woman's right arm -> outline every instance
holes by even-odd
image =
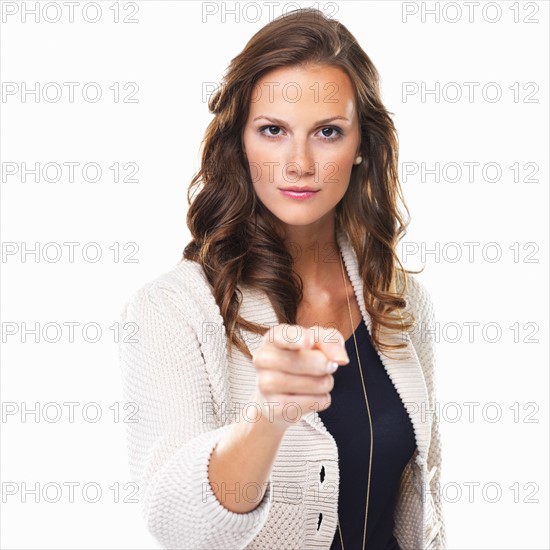
[[[153,281],[137,291],[126,305],[120,317],[121,327],[132,322],[139,331],[131,337],[129,324],[123,332],[126,336],[119,345],[119,358],[125,401],[137,403],[138,411],[133,422],[126,423],[129,464],[133,480],[138,484],[142,510],[148,529],[157,541],[167,548],[244,548],[259,532],[267,520],[271,504],[271,484],[269,474],[282,433],[274,436],[273,430],[262,430],[260,425],[237,423],[220,425],[213,413],[211,387],[197,335],[185,318],[189,315],[180,293]],[[240,473],[246,474],[246,481],[268,482],[261,485],[265,491],[261,502],[250,503],[250,509],[227,498],[227,508],[211,489],[242,479]],[[229,508],[246,512],[239,514]]]
[[[209,468],[209,478],[216,496],[226,508],[238,513],[247,513],[254,509],[262,499],[268,484],[272,468],[282,439],[286,430],[272,422],[263,414],[258,416],[257,421],[240,421],[233,424],[229,432],[222,437],[211,456]],[[259,403],[261,399],[257,395],[250,400]]]

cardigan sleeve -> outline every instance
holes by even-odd
[[[411,302],[416,305],[414,312],[416,317],[415,328],[411,337],[424,373],[429,399],[429,411],[436,411],[436,356],[434,332],[435,328],[435,308],[430,294],[425,285],[413,276],[409,278],[411,286]],[[426,548],[431,550],[439,549],[443,550],[447,548],[447,541],[443,503],[440,490],[441,484],[442,446],[439,425],[439,417],[434,413],[432,424],[430,445],[427,459],[428,467],[428,477],[426,490],[430,493],[433,500],[434,517],[432,531],[427,533]]]
[[[132,479],[139,485],[140,505],[148,530],[162,547],[183,549],[244,548],[259,532],[267,520],[271,505],[271,478],[268,483],[263,499],[256,508],[247,513],[236,513],[224,507],[213,493],[208,477],[208,466],[211,455],[219,440],[227,433],[231,424],[219,425],[214,418],[210,385],[198,336],[186,320],[187,314],[184,299],[160,284],[151,282],[133,294],[120,315],[121,328],[124,336],[118,345],[119,363],[125,400],[136,404],[138,412],[126,425],[126,437],[129,463]]]

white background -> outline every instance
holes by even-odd
[[[121,501],[130,496],[123,409],[114,327],[125,302],[138,287],[176,265],[189,238],[185,222],[187,185],[198,166],[200,142],[210,117],[203,95],[203,83],[218,83],[229,62],[271,17],[266,3],[239,2],[239,22],[218,3],[171,1],[119,2],[120,19],[131,16],[135,23],[114,22],[114,1],[101,2],[98,22],[94,6],[77,5],[71,24],[67,7],[53,1],[45,14],[21,16],[36,3],[3,2],[1,31],[2,283],[2,536],[1,548],[72,549],[156,548],[141,519],[137,503]],[[548,2],[482,2],[466,3],[439,2],[439,23],[434,12],[435,2],[370,1],[317,3],[349,28],[381,73],[384,103],[393,114],[399,134],[403,191],[413,219],[404,240],[412,253],[400,255],[411,270],[427,265],[420,277],[432,295],[441,332],[437,346],[437,396],[441,409],[446,522],[450,549],[549,549],[548,511],[548,21]],[[21,176],[22,163],[80,163],[70,183],[67,169],[58,182]],[[56,102],[21,94],[22,86],[32,87],[57,82],[64,95]],[[113,181],[113,164],[137,163],[136,182]],[[46,497],[56,499],[56,487],[64,489],[57,503],[29,493],[23,502],[23,482],[30,489],[52,483]],[[95,183],[84,181],[80,167],[89,162],[101,165],[103,177]],[[95,104],[82,98],[82,88],[89,82],[99,84],[103,97]],[[103,331],[97,343],[86,342],[81,327],[95,322]],[[83,418],[83,404],[97,402],[103,416],[95,423]],[[97,503],[86,502],[81,488],[88,482],[100,487],[102,494]],[[95,263],[82,257],[85,244],[96,243],[103,256]],[[48,262],[42,254],[47,243],[59,243],[60,260]],[[403,172],[421,164],[430,169],[448,164],[438,175]],[[139,85],[135,103],[123,103],[129,81]],[[49,415],[55,418],[55,404],[61,404],[62,416],[57,422],[47,422],[43,407],[50,402]],[[52,323],[46,333],[21,335],[25,322],[27,329]],[[282,1],[272,9],[275,17],[293,6]],[[74,102],[70,102],[66,82],[77,82]],[[440,94],[421,97],[422,86],[433,90],[438,82]],[[72,423],[64,402],[78,402]],[[420,91],[403,98],[404,82]],[[73,342],[69,342],[68,322],[77,323]],[[72,263],[65,242],[77,242]],[[466,163],[479,163],[470,182]],[[110,87],[119,82],[121,94],[117,103]],[[38,257],[20,252],[40,244]],[[69,500],[68,482],[75,482],[74,503]],[[38,415],[20,414],[39,403]],[[471,423],[466,402],[476,402]],[[47,342],[55,338],[56,326],[64,329],[58,342]],[[456,182],[452,163],[464,171]],[[475,83],[471,102],[465,82]],[[422,246],[440,253],[421,256]],[[467,323],[478,323],[470,340]],[[518,181],[514,181],[513,163],[519,163]],[[478,243],[470,259],[467,243]],[[501,498],[494,503],[495,487],[501,487]],[[111,486],[120,485],[118,501]],[[55,244],[46,251],[55,258]],[[118,423],[112,408],[120,407]],[[496,326],[503,333],[495,342]],[[498,88],[502,98],[492,101]],[[501,419],[491,422],[500,409]]]

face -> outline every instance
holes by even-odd
[[[249,116],[243,132],[242,143],[249,164],[254,188],[258,198],[282,223],[291,226],[321,225],[334,216],[335,208],[347,190],[354,161],[359,154],[360,132],[353,87],[348,75],[339,67],[316,66],[306,67],[284,67],[273,70],[259,80],[252,94]],[[316,191],[312,193],[294,193],[284,190],[290,188],[298,189],[304,187]]]

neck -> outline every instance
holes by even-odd
[[[332,215],[327,222],[322,219],[315,223],[307,226],[285,226],[285,242],[294,259],[293,269],[303,280],[305,288],[317,289],[330,286],[335,277],[341,277],[341,268],[339,258],[340,251],[337,242],[335,230],[334,218]]]

